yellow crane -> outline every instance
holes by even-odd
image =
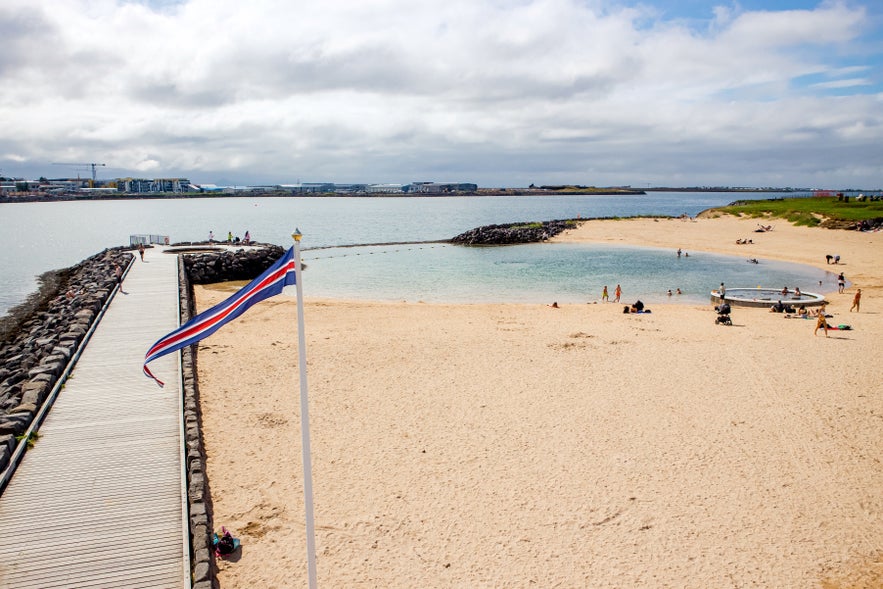
[[[94,186],[96,179],[96,167],[103,167],[107,164],[101,163],[80,163],[60,162],[56,162],[51,165],[57,165],[91,167],[91,185],[89,186]]]

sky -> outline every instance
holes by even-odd
[[[883,3],[878,0],[646,0],[129,0],[2,0],[0,10],[0,176],[27,178],[89,177],[90,168],[66,163],[102,163],[97,177],[188,177],[192,182],[220,184],[472,182],[487,188],[569,183],[590,186],[734,186],[880,189],[883,183]]]

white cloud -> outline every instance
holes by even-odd
[[[853,52],[868,22],[866,11],[835,2],[806,10],[750,12],[724,8],[709,10],[707,27],[698,29],[677,21],[658,21],[654,8],[624,8],[610,2],[566,0],[450,0],[444,3],[409,0],[251,1],[209,0],[139,3],[104,0],[64,0],[45,5],[24,0],[7,0],[0,9],[0,28],[6,45],[0,60],[0,115],[9,151],[20,154],[34,167],[49,161],[104,161],[121,175],[129,173],[186,174],[198,182],[228,177],[242,181],[289,181],[293,178],[335,181],[402,181],[445,178],[476,181],[482,185],[516,185],[530,181],[614,184],[635,182],[770,185],[775,177],[790,185],[838,183],[864,169],[867,183],[880,184],[883,159],[874,134],[883,124],[879,98],[872,95],[832,96],[815,92],[873,87],[880,65],[839,61],[838,54]],[[808,161],[803,141],[825,140],[812,151],[819,161]],[[802,87],[793,80],[811,75],[829,78]],[[830,181],[816,178],[816,169],[830,170]]]

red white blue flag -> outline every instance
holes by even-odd
[[[211,335],[227,323],[240,316],[251,306],[267,298],[280,294],[284,286],[294,285],[296,280],[294,252],[293,247],[262,274],[229,298],[215,306],[199,314],[183,325],[163,337],[150,347],[146,354],[143,367],[144,374],[157,382],[161,387],[165,384],[155,377],[148,368],[147,364],[160,357],[193,344]]]

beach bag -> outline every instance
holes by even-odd
[[[225,556],[231,554],[236,551],[240,544],[239,540],[233,537],[231,533],[223,526],[221,535],[214,533],[213,543],[215,552],[217,556]]]
[[[232,536],[228,535],[223,535],[225,536],[220,537],[217,544],[217,549],[218,553],[222,555],[229,554],[233,552],[235,548],[234,543]]]

